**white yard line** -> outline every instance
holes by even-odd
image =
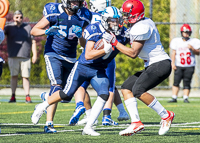
[[[196,124],[200,124],[200,122],[192,122],[190,123],[186,123],[172,124],[172,127],[190,128],[200,128],[200,125],[196,125]],[[105,129],[105,130],[110,129],[121,129],[125,128],[130,125],[128,124],[121,124],[118,126],[108,127],[104,127],[101,125],[103,127],[98,127],[97,129],[95,125],[94,128],[97,130],[102,129],[100,130]],[[23,135],[40,134],[46,134],[43,132],[36,132],[32,133],[28,132],[30,133],[21,133],[5,134],[0,134],[1,137],[6,136],[18,136]],[[0,125],[13,126],[33,126],[33,124],[29,124],[17,123],[1,123]],[[68,132],[81,131],[84,129],[77,129],[75,130],[60,130],[56,132]],[[161,125],[157,124],[159,125],[153,124],[144,124],[145,127],[158,127]],[[69,126],[66,124],[53,124],[56,126]],[[37,124],[37,126],[43,126],[46,124]],[[191,126],[192,124],[194,126]],[[188,126],[189,124],[190,126]],[[83,125],[82,127],[84,127]]]

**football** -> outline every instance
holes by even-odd
[[[92,49],[99,50],[104,48],[104,44],[103,39],[98,40],[94,45],[94,48]]]

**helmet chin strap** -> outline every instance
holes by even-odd
[[[68,10],[74,13],[77,13],[78,9],[79,11],[79,6],[75,6],[72,8],[73,7],[68,8]]]
[[[182,35],[182,38],[186,41],[190,39],[189,37],[183,37]]]

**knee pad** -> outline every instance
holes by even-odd
[[[179,87],[179,84],[174,82],[173,85],[174,86]]]
[[[184,85],[183,89],[191,89],[191,86],[189,85]]]
[[[107,101],[109,97],[109,95],[103,94],[99,95],[99,98],[100,96],[103,100]]]
[[[50,96],[55,92],[59,90],[62,90],[61,86],[56,86],[58,85],[54,86],[52,84],[49,95]]]
[[[184,80],[183,83],[183,89],[191,89],[190,83],[191,85],[191,80]]]
[[[132,89],[132,84],[131,86],[128,82],[124,82],[121,87],[121,89],[127,89],[131,91]]]
[[[59,94],[62,100],[65,100],[69,102],[71,101],[72,97],[66,96],[68,95],[64,93],[63,90],[60,90]]]
[[[142,94],[146,92],[147,91],[136,90],[138,89],[133,88],[132,91],[133,95],[135,98],[139,98]]]

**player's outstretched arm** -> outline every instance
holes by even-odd
[[[46,28],[49,26],[49,21],[45,18],[47,17],[43,17],[32,29],[31,31],[31,35],[36,36],[40,36],[45,35]]]
[[[126,55],[134,59],[135,58],[137,57],[142,49],[143,46],[145,42],[145,40],[141,41],[133,41],[131,45],[131,48],[127,47],[119,42],[117,40],[115,35],[111,33],[111,34],[106,32],[106,33],[103,34],[103,38],[109,43],[114,46],[121,52]]]
[[[116,46],[117,49],[124,54],[134,59],[137,57],[142,49],[145,42],[146,41],[134,41],[131,46],[131,48],[127,47],[122,44],[118,42]]]

